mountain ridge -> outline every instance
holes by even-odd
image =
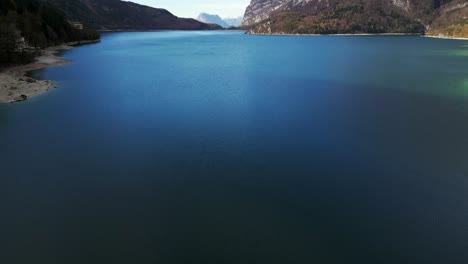
[[[38,0],[40,1],[47,2],[62,10],[70,19],[82,22],[90,27],[100,30],[206,30],[221,29],[220,27],[200,22],[194,19],[188,18],[180,18],[174,15],[166,9],[151,7],[131,2],[118,0]]]
[[[458,32],[466,32],[467,24],[467,0],[340,0],[252,0],[245,13],[242,27],[252,34],[346,34],[369,33],[426,33],[441,32],[445,33],[444,29],[455,25],[453,31],[456,36],[467,34]],[[457,6],[457,19],[451,19],[452,16],[446,14],[454,11],[445,11],[449,5]]]

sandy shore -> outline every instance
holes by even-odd
[[[26,76],[27,72],[53,66],[59,66],[68,64],[71,62],[66,61],[61,57],[56,54],[63,50],[71,49],[73,45],[76,45],[99,42],[97,41],[87,41],[85,42],[78,42],[68,43],[60,46],[50,47],[44,50],[42,55],[35,58],[35,62],[25,65],[17,66],[5,69],[0,72],[0,103],[12,103],[26,100],[31,97],[41,94],[56,87],[52,81],[46,80],[37,80]]]

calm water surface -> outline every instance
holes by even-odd
[[[468,263],[468,42],[408,37],[286,37],[246,36],[239,32],[148,32],[104,34],[102,43],[73,49],[62,54],[74,64],[34,72],[35,77],[56,80],[59,88],[23,103],[0,106],[0,263],[72,264],[97,263],[301,263],[372,263]]]

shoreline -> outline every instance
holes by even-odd
[[[299,34],[277,33],[250,33],[249,31],[245,31],[245,34],[249,35],[270,36],[418,36],[428,38],[444,39],[453,40],[468,40],[468,38],[458,37],[442,36],[426,35],[422,35],[418,33],[368,33],[346,34]]]
[[[458,37],[442,36],[441,36],[426,35],[422,37],[431,38],[440,39],[457,40],[466,40],[464,41],[468,40],[468,38]]]
[[[66,65],[72,63],[69,61],[65,61],[62,57],[57,55],[60,51],[72,49],[75,46],[100,42],[100,40],[91,40],[89,41],[80,41],[65,43],[61,45],[49,47],[42,51],[41,55],[34,58],[34,62],[28,64],[10,67],[4,69],[0,71],[0,103],[12,103],[24,101],[30,98],[44,93],[56,87],[55,83],[49,80],[37,80],[27,76],[27,73],[33,71],[49,67]]]
[[[251,35],[272,36],[421,36],[421,34],[417,33],[370,33],[342,34],[298,34],[278,33],[249,33],[247,30],[246,33],[247,35]]]

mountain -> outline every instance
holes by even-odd
[[[453,24],[459,25],[458,27],[465,28],[467,19],[466,12],[466,0],[453,0],[456,4],[446,0],[252,0],[246,10],[242,24],[244,28],[250,29],[250,33],[273,34],[326,34],[349,33],[422,33],[434,23],[444,28]],[[434,30],[440,27],[434,25]],[[457,16],[453,19],[455,11]]]
[[[194,19],[180,18],[175,16],[165,9],[154,8],[130,2],[118,0],[41,0],[39,1],[47,2],[61,9],[70,19],[81,22],[93,28],[101,30],[194,30],[200,30],[221,29],[221,27],[200,22]]]
[[[247,8],[245,12],[243,20],[240,26],[247,27],[252,26],[261,22],[268,19],[270,15],[274,13],[275,10],[281,7],[281,5],[289,0],[252,0],[250,4]]]
[[[230,26],[239,27],[241,25],[243,18],[243,16],[239,16],[241,17],[233,18],[223,18],[224,21]]]
[[[464,0],[459,0],[457,1],[453,1],[445,5],[441,6],[441,8],[437,10],[438,12],[436,19],[430,24],[428,33],[435,36],[458,37],[468,37],[468,1]]]
[[[214,15],[205,13],[201,13],[196,19],[197,20],[204,23],[212,24],[216,24],[224,28],[228,28],[230,25],[227,23],[217,15]]]
[[[41,49],[49,46],[58,45],[63,43],[87,40],[95,40],[99,39],[99,34],[95,31],[84,28],[79,29],[72,25],[61,10],[48,3],[31,0],[0,0],[0,64],[27,62],[31,60],[37,53]]]

